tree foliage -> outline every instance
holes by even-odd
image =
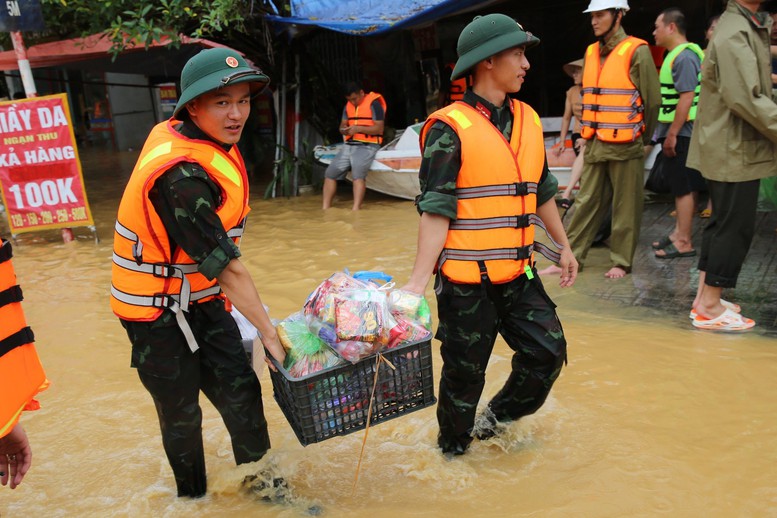
[[[103,33],[112,40],[114,56],[127,46],[147,45],[166,37],[176,43],[180,43],[180,36],[205,37],[222,41],[228,40],[230,34],[250,35],[261,27],[261,16],[271,11],[270,0],[156,0],[139,2],[135,0],[41,0],[43,14],[47,29],[43,34],[24,34],[28,45],[40,42]],[[278,5],[283,11],[285,0],[279,0]]]

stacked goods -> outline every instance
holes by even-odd
[[[431,321],[429,308],[423,296],[400,290],[388,291],[389,285],[381,286],[338,271],[318,286],[308,298],[301,311],[277,324],[279,337],[287,352],[286,360],[277,372],[271,371],[275,399],[303,445],[366,428],[370,398],[375,388],[371,424],[434,404],[431,356]],[[375,362],[374,355],[380,351],[392,367]]]
[[[336,351],[342,358],[355,363],[382,350],[391,349],[403,344],[423,340],[431,335],[431,322],[429,308],[423,296],[399,290],[388,291],[371,282],[361,280],[342,272],[337,272],[318,286],[308,298],[303,309],[310,330]]]

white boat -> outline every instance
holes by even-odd
[[[396,137],[378,150],[366,180],[366,188],[402,199],[413,200],[420,192],[418,176],[421,160],[419,136],[423,123],[416,123],[399,132]],[[542,119],[545,136],[546,155],[551,173],[557,178],[560,190],[565,189],[570,179],[572,164],[576,156],[571,147],[566,147],[559,156],[551,149],[558,144],[558,128],[560,117]],[[320,145],[315,147],[313,152],[315,160],[324,165],[328,165],[343,144],[339,143],[334,145],[324,146]],[[646,175],[652,165],[657,149],[654,149],[646,162]],[[352,180],[350,171],[346,178]]]
[[[419,136],[423,123],[418,123],[410,126],[398,133],[396,137],[378,151],[372,164],[366,180],[366,187],[371,190],[404,199],[413,200],[420,192],[418,176],[421,159]],[[329,164],[343,144],[338,144],[327,146],[316,146],[313,151],[315,159],[325,166]],[[351,172],[346,177],[352,181]]]

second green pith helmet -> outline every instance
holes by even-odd
[[[491,14],[483,16],[477,16],[464,29],[458,38],[457,51],[458,59],[451,75],[451,81],[469,74],[471,70],[477,63],[505,50],[519,46],[532,47],[540,43],[539,39],[531,33],[524,30],[522,26],[508,16],[501,14]]]

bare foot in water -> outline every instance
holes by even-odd
[[[537,272],[541,275],[556,275],[561,273],[562,269],[556,265],[553,265],[553,264]]]
[[[627,273],[624,268],[618,266],[614,266],[607,272],[603,275],[607,278],[613,279],[624,278]]]

